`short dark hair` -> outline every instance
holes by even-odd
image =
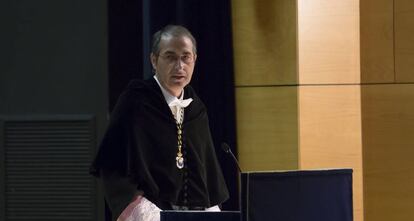
[[[182,26],[178,25],[167,25],[155,33],[152,38],[152,47],[151,52],[155,55],[159,55],[160,48],[159,46],[162,38],[167,36],[180,37],[184,36],[189,38],[192,42],[193,46],[193,53],[196,54],[197,52],[196,44],[196,40],[188,29]]]

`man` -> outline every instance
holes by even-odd
[[[101,145],[91,169],[92,174],[102,178],[106,199],[112,211],[114,220],[159,220],[159,211],[172,209],[181,210],[220,210],[218,206],[228,198],[228,191],[216,157],[208,123],[208,119],[205,106],[189,85],[197,58],[196,41],[190,32],[185,27],[169,25],[154,34],[151,58],[152,67],[155,73],[154,77],[145,81],[133,80],[120,97],[111,117],[110,124]]]

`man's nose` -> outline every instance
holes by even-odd
[[[178,57],[178,59],[176,59],[175,64],[175,68],[179,70],[183,68],[183,60],[182,62],[181,57]]]

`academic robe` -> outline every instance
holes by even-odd
[[[177,147],[177,125],[170,109],[165,100],[160,88],[154,78],[147,80],[133,80],[121,95],[113,111],[107,131],[101,143],[97,154],[90,171],[93,175],[107,180],[104,190],[107,201],[115,218],[119,215],[132,199],[137,191],[143,191],[145,197],[161,209],[172,209],[171,205],[205,208],[220,204],[228,199],[228,191],[216,155],[210,132],[206,107],[189,85],[184,88],[184,99],[190,98],[194,99],[184,110],[183,132],[182,136],[183,142],[182,152],[184,156],[184,168],[178,169],[176,165]]]

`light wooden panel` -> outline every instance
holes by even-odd
[[[354,177],[353,189],[354,191],[354,220],[359,221],[363,220],[362,159],[361,125],[360,104],[360,92],[358,84],[357,86],[299,86],[299,98],[300,152],[300,169],[329,168],[354,168]]]
[[[322,84],[337,83],[341,84],[348,83],[360,83],[360,77],[359,35],[359,0],[298,0],[298,34],[299,80],[300,84]]]
[[[395,84],[393,85],[373,85],[363,86],[361,91],[362,99],[362,127],[363,137],[365,207],[366,221],[413,220],[414,214],[414,159],[414,84]]]
[[[394,21],[393,0],[360,0],[360,19],[361,31],[360,35],[361,41],[361,81],[364,83],[389,83],[394,82],[394,24],[393,26]]]
[[[235,68],[235,85],[275,85],[296,84],[297,80],[296,59],[297,61],[296,48],[296,1],[290,0],[272,0],[246,1],[232,0],[234,60]]]
[[[236,88],[237,129],[238,147],[239,158],[242,169],[250,171],[256,170],[277,170],[298,169],[298,138],[297,105],[297,91],[296,87],[249,87],[245,88]]]
[[[414,66],[414,1],[410,0],[395,0],[395,56],[396,82],[414,82],[414,72],[413,74]]]

